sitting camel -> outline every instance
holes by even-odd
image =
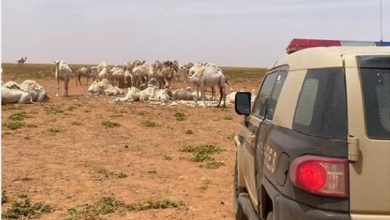
[[[1,86],[2,104],[13,104],[17,103],[22,104],[27,104],[32,103],[32,99],[31,95],[27,92],[22,90],[19,85],[15,82],[9,82]]]

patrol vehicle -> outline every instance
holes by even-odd
[[[236,94],[235,108],[237,113],[245,116],[234,139],[237,149],[236,164],[234,178],[234,203],[236,219],[293,220],[303,219],[312,220],[321,219],[342,220],[346,219],[359,220],[390,220],[390,46],[390,42],[345,42],[326,40],[294,39],[287,49],[288,55],[268,70],[253,104],[250,93],[242,92]]]

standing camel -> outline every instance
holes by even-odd
[[[57,89],[56,96],[60,95],[59,94],[59,82],[60,80],[64,80],[64,96],[68,96],[68,86],[70,78],[72,75],[72,71],[65,61],[60,61],[56,60],[54,61],[55,65],[55,75],[57,82]]]
[[[184,71],[180,74],[185,77],[185,81],[191,83],[196,86],[197,92],[195,99],[195,106],[199,98],[199,91],[201,92],[201,96],[204,104],[206,106],[205,102],[206,98],[205,93],[207,87],[211,88],[218,87],[220,94],[220,98],[217,106],[218,108],[221,104],[223,98],[223,107],[226,107],[226,86],[227,82],[226,78],[221,69],[214,65],[208,64],[204,66],[199,65],[198,68],[194,68],[188,69],[183,67],[179,70]]]
[[[18,65],[23,64],[26,62],[27,58],[27,57],[22,58],[24,57],[22,57],[18,60],[17,61]]]
[[[86,79],[87,84],[89,83],[89,79],[91,74],[91,68],[86,67],[83,67],[79,68],[76,72],[76,85],[77,87],[78,83],[81,85],[82,85],[81,81],[81,77],[85,77]]]

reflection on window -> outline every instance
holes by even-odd
[[[366,121],[367,135],[369,138],[380,139],[390,139],[390,56],[358,56],[357,59],[362,80],[364,95],[365,117]]]
[[[254,115],[265,117],[264,116],[265,111],[263,109],[266,99],[266,98],[270,96],[270,94],[272,91],[273,86],[276,79],[277,74],[276,72],[268,75],[265,80],[260,91],[256,101],[253,107],[253,111],[252,111]]]
[[[295,123],[299,123],[299,124],[307,126],[311,124],[313,115],[314,107],[316,99],[318,87],[318,79],[309,79],[305,81],[298,104],[295,117]]]
[[[380,77],[380,81],[378,81],[378,85],[376,87],[377,98],[379,109],[380,121],[384,129],[388,132],[390,132],[390,73],[386,74],[379,73],[378,77]]]
[[[345,81],[345,77],[343,68],[322,68],[318,69],[308,69],[298,101],[294,118],[293,125],[294,130],[311,136],[325,138],[342,140],[346,140],[347,136],[347,113],[346,102]]]

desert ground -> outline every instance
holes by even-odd
[[[242,117],[237,115],[232,106],[225,108],[151,105],[146,102],[137,102],[118,104],[112,102],[114,97],[104,96],[88,96],[87,91],[88,85],[76,86],[73,78],[70,83],[69,97],[55,96],[56,83],[53,76],[54,65],[25,64],[21,66],[14,64],[3,64],[2,81],[14,80],[20,83],[26,79],[33,79],[46,88],[51,99],[43,103],[2,105],[2,203],[3,219],[6,212],[12,213],[17,205],[27,207],[37,206],[39,210],[31,211],[30,217],[43,219],[234,219],[232,206],[233,190],[232,178],[235,159],[235,147],[232,139]],[[257,91],[265,70],[261,68],[223,68],[225,74],[229,76],[229,82],[235,90]],[[192,147],[210,149],[205,158],[198,158],[198,153],[184,152]],[[177,88],[188,86],[181,82],[175,82],[172,87]],[[75,69],[80,65],[69,65]],[[61,84],[60,95],[63,92]]]

